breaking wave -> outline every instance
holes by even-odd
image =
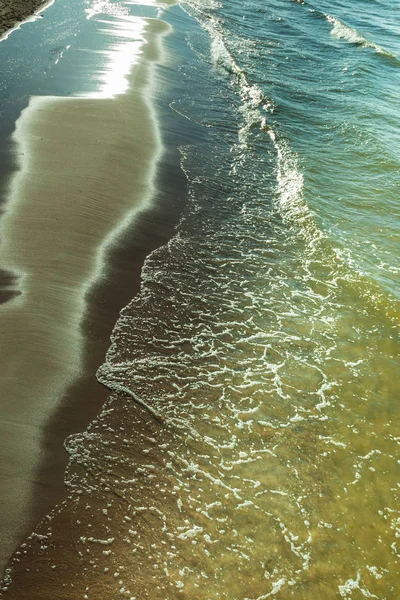
[[[327,20],[332,26],[331,34],[338,39],[341,39],[363,48],[368,48],[373,50],[377,53],[391,59],[398,61],[398,58],[392,53],[386,50],[379,45],[371,41],[357,30],[349,26],[342,21],[330,15],[325,15]]]

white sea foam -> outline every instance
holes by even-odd
[[[216,19],[212,18],[203,19],[205,7],[203,3],[201,11],[196,1],[190,3],[195,10],[195,16],[199,16],[199,21],[202,27],[209,33],[211,40],[210,51],[211,57],[211,61],[215,69],[219,69],[224,71],[231,77],[239,87],[242,103],[239,110],[243,118],[243,123],[238,132],[238,155],[240,161],[243,154],[247,149],[247,145],[251,134],[251,130],[255,127],[262,130],[267,129],[266,118],[266,113],[271,113],[274,109],[274,105],[272,100],[266,96],[258,85],[250,83],[244,70],[241,68],[228,48],[227,43]]]
[[[96,15],[102,14],[102,15],[127,16],[128,14],[127,3],[113,2],[109,0],[94,0],[90,6],[85,9],[87,19],[90,19]]]
[[[360,585],[361,581],[361,573],[357,571],[357,575],[355,579],[350,578],[342,585],[338,585],[338,590],[341,597],[347,599],[351,598],[354,591],[358,590],[364,598],[380,599],[378,598],[380,597],[370,592],[367,588]]]
[[[277,207],[285,222],[303,235],[309,244],[309,248],[315,250],[319,242],[324,236],[323,232],[317,227],[311,211],[304,198],[304,177],[299,166],[299,160],[297,156],[290,147],[289,143],[283,138],[277,135],[273,130],[269,130],[268,133],[275,147],[277,154],[277,186],[276,191],[277,203]]]
[[[364,48],[369,48],[374,50],[379,54],[394,58],[396,57],[377,44],[371,41],[357,30],[349,26],[342,21],[330,15],[326,15],[327,20],[332,26],[331,34],[338,39],[341,39]]]

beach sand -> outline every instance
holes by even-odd
[[[160,57],[160,38],[169,31],[162,21],[149,20],[146,26],[146,41],[142,58],[128,78],[129,92],[111,99],[69,98],[34,98],[17,123],[15,137],[20,155],[20,169],[12,181],[7,209],[0,223],[1,248],[0,267],[14,276],[14,298],[0,306],[0,343],[7,351],[0,364],[1,413],[8,416],[0,422],[1,479],[4,483],[0,527],[3,532],[0,551],[0,561],[3,565],[39,514],[31,515],[28,508],[42,496],[48,501],[41,506],[44,512],[60,495],[61,481],[52,491],[52,469],[48,466],[37,479],[38,468],[48,450],[43,443],[44,432],[64,393],[73,382],[86,374],[82,371],[85,339],[81,324],[87,313],[86,297],[93,284],[101,279],[106,251],[134,218],[138,210],[147,207],[154,192],[155,167],[161,153],[161,144],[156,123],[147,97],[150,92],[151,66]],[[85,423],[108,395],[99,384],[90,408],[85,404],[75,423]],[[55,454],[54,459],[55,478],[59,477],[66,459]],[[58,432],[57,444],[66,436],[61,423]]]

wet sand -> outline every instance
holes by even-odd
[[[151,75],[150,64],[159,59],[159,37],[167,32],[167,26],[159,21],[149,21],[147,32],[149,38],[142,61],[129,76],[129,93],[112,99],[35,98],[19,120],[15,136],[21,155],[21,169],[12,183],[7,211],[1,221],[1,268],[15,275],[14,299],[0,306],[1,346],[9,349],[0,366],[1,399],[0,406],[2,414],[8,417],[1,422],[1,480],[7,483],[0,526],[3,533],[0,559],[3,565],[31,523],[27,509],[43,485],[43,478],[37,480],[38,466],[47,450],[43,445],[43,431],[67,387],[82,374],[84,337],[81,326],[86,309],[85,297],[91,286],[102,274],[104,255],[111,242],[133,219],[138,209],[146,206],[154,191],[154,168],[162,150],[155,121],[147,100]],[[91,411],[87,407],[75,418],[82,423]],[[98,407],[107,394],[99,385],[99,398],[94,402]],[[55,471],[59,470],[65,460],[55,455]],[[64,433],[61,425],[58,434],[62,440]],[[51,477],[51,468],[47,467],[47,476]]]

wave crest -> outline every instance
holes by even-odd
[[[365,36],[355,29],[336,18],[326,14],[326,18],[332,26],[331,35],[339,39],[342,39],[352,44],[365,48],[373,49],[377,53],[392,59],[398,60],[397,57],[377,44],[367,39]]]

